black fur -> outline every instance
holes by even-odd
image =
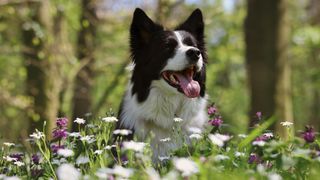
[[[132,61],[135,65],[132,73],[131,82],[133,83],[132,96],[137,93],[137,99],[140,104],[147,99],[149,95],[151,82],[161,78],[160,74],[163,68],[167,65],[167,61],[175,55],[178,42],[173,30],[164,30],[163,26],[155,23],[147,16],[143,10],[137,8],[134,13],[130,29],[130,48]],[[200,50],[204,63],[200,72],[196,73],[193,79],[199,82],[200,88],[200,97],[205,97],[205,91],[206,69],[207,57],[204,40],[204,24],[201,10],[197,9],[187,18],[187,20],[174,29],[180,32],[180,35],[183,36],[183,44],[190,46],[194,46]],[[122,111],[123,101],[120,106],[119,114],[119,121],[117,122],[116,129],[129,129],[121,125],[121,120],[120,115]],[[127,137],[123,137],[125,141],[134,139],[133,138],[134,129],[130,129],[133,133]],[[119,140],[118,136],[113,136],[113,143]],[[117,156],[115,149],[113,149],[114,156]]]

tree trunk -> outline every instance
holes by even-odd
[[[311,105],[312,109],[311,108],[311,113],[309,123],[314,127],[315,131],[319,131],[320,127],[319,123],[320,121],[320,110],[319,112],[320,106],[320,99],[319,80],[318,75],[313,75],[313,77],[311,77],[312,87],[313,101]],[[319,26],[320,24],[320,1],[318,0],[310,0],[307,9],[308,14],[310,19],[310,23],[314,26]],[[311,63],[309,63],[310,69],[315,69],[320,68],[320,47],[316,45],[310,47],[311,55],[310,59]]]
[[[29,133],[32,133],[35,129],[42,130],[44,121],[47,121],[46,133],[50,138],[51,131],[54,127],[59,107],[59,95],[62,83],[60,78],[61,60],[56,58],[59,47],[58,43],[53,43],[54,36],[58,36],[59,32],[58,30],[54,35],[51,28],[57,25],[56,22],[52,24],[52,18],[50,10],[50,0],[44,0],[37,3],[27,4],[31,13],[31,20],[24,22],[22,26],[23,32],[22,31],[24,47],[22,53],[25,59],[25,64],[27,71],[26,88],[26,92],[32,99],[34,112],[28,115],[30,125],[29,128]],[[41,30],[42,36],[39,32],[38,25]]]
[[[73,119],[78,118],[76,117],[82,118],[88,113],[90,113],[92,104],[91,91],[94,78],[93,67],[95,59],[94,54],[95,44],[96,28],[97,22],[98,24],[96,13],[96,5],[95,1],[87,0],[82,0],[81,28],[78,35],[78,39],[77,56],[80,61],[88,61],[88,63],[81,69],[77,75],[74,89],[73,106]],[[71,130],[76,131],[79,127],[74,123]]]
[[[24,22],[21,29],[23,30],[22,34],[24,47],[23,48],[23,55],[25,59],[25,65],[27,70],[26,89],[26,94],[33,98],[33,113],[28,115],[29,123],[29,132],[32,132],[36,129],[42,130],[44,120],[48,120],[46,115],[47,99],[45,92],[46,85],[45,84],[45,73],[43,67],[43,63],[44,59],[43,54],[45,40],[36,34],[36,29],[31,25],[38,25],[44,28],[45,24],[41,16],[41,8],[45,8],[42,3],[28,3],[27,5],[30,11],[34,10],[34,12],[31,12],[30,21]]]
[[[256,122],[255,112],[261,111],[266,118],[274,116],[280,121],[292,121],[291,99],[290,88],[290,68],[287,56],[288,34],[288,27],[286,19],[286,0],[270,0],[266,1],[258,0],[248,0],[248,12],[245,23],[246,58],[251,97],[250,124],[251,128]],[[278,133],[283,136],[287,136],[283,130],[279,129]]]
[[[311,24],[318,25],[320,24],[320,1],[318,0],[309,0],[309,4],[307,8],[308,16],[309,14]]]

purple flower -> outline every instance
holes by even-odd
[[[31,158],[33,163],[35,164],[39,164],[40,162],[40,156],[36,154],[33,154]]]
[[[256,138],[255,141],[267,141],[271,139],[272,139],[273,135],[272,133],[266,133]]]
[[[129,160],[127,156],[126,155],[122,155],[121,157],[121,161],[123,164],[127,164]]]
[[[257,164],[261,163],[261,159],[260,158],[257,154],[253,153],[251,153],[249,157],[248,162],[250,164],[257,163]]]
[[[214,115],[217,111],[217,110],[216,106],[213,105],[209,107],[208,110],[208,115]]]
[[[262,114],[261,112],[256,112],[256,114],[255,114],[258,119],[261,120]]]
[[[220,127],[223,122],[221,118],[222,117],[219,117],[215,118],[209,121],[209,122],[212,126],[219,127]]]
[[[42,176],[43,170],[44,169],[32,168],[31,171],[31,176],[34,178],[36,178],[40,176],[41,174]]]
[[[315,135],[316,137],[313,127],[307,126],[305,128],[305,132],[302,133],[302,135],[304,139],[307,143],[311,143],[315,141]]]
[[[53,138],[58,139],[66,138],[67,136],[67,131],[64,129],[54,129],[52,133],[53,134]]]
[[[64,149],[64,145],[62,145],[52,144],[51,147],[51,149],[53,153],[58,153],[56,152],[60,149]]]
[[[21,153],[16,153],[8,155],[12,158],[15,158],[17,162],[18,161],[22,161],[23,154]]]
[[[63,118],[57,118],[56,122],[56,126],[60,128],[65,128],[66,127],[68,123],[68,119],[65,117],[61,117]]]

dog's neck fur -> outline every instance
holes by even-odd
[[[151,132],[154,136],[151,141],[151,145],[154,151],[153,161],[156,162],[159,156],[167,156],[170,150],[178,149],[182,144],[183,140],[187,140],[188,135],[190,135],[189,128],[194,127],[201,128],[207,119],[207,116],[205,111],[206,107],[206,98],[187,98],[181,93],[177,94],[166,91],[160,87],[167,86],[167,83],[162,80],[153,81],[153,82],[150,88],[150,93],[147,99],[143,102],[139,103],[136,96],[131,94],[132,88],[132,83],[129,84],[128,91],[126,92],[120,116],[121,122],[121,126],[133,129],[140,141],[144,141],[147,135]],[[181,127],[182,136],[186,137],[179,137],[180,141],[174,137],[173,128],[176,124]],[[161,142],[160,140],[166,138],[170,138],[172,142]],[[175,116],[184,120],[181,122],[174,122]]]

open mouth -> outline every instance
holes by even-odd
[[[178,88],[176,89],[187,96],[187,97],[192,98],[198,97],[200,93],[200,86],[198,82],[194,80],[193,80],[195,75],[196,69],[196,67],[195,66],[191,66],[181,71],[165,71],[161,73],[162,76],[168,84],[175,88]]]

